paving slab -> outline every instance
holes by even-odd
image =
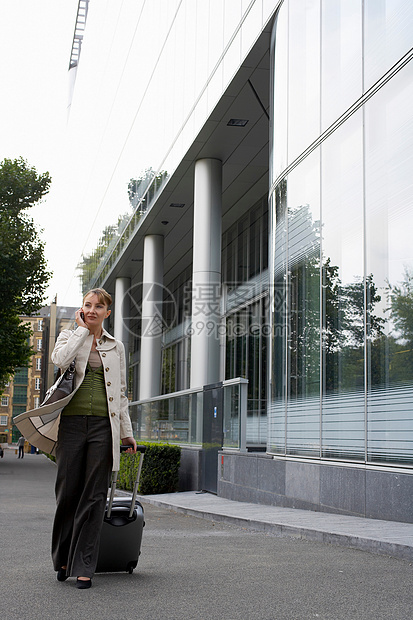
[[[279,536],[292,536],[309,540],[350,547],[413,561],[413,524],[372,519],[350,516],[241,502],[225,499],[209,493],[189,492],[141,496],[139,500],[161,507],[210,520],[229,523]]]

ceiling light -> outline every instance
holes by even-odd
[[[244,119],[235,119],[233,118],[228,121],[227,126],[233,126],[244,127],[248,122],[248,120]]]

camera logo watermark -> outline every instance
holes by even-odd
[[[121,309],[123,324],[127,331],[132,334],[147,337],[158,338],[166,331],[172,328],[177,322],[177,316],[178,308],[177,301],[169,289],[161,284],[157,283],[137,283],[127,290],[122,301]]]
[[[136,337],[159,338],[167,332],[180,326],[179,334],[184,337],[199,336],[203,334],[209,337],[234,339],[245,336],[258,337],[267,337],[271,335],[280,335],[287,327],[289,323],[286,287],[279,285],[268,291],[268,287],[257,296],[257,283],[247,283],[226,285],[224,291],[221,284],[209,283],[198,284],[195,288],[189,284],[180,290],[180,303],[168,287],[158,283],[137,283],[127,290],[122,301],[122,314],[124,328]]]

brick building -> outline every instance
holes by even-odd
[[[7,443],[15,443],[21,434],[13,423],[14,417],[28,410],[38,407],[43,398],[46,391],[54,381],[55,369],[49,358],[57,336],[62,329],[69,328],[73,325],[75,308],[62,306],[58,307],[55,302],[49,306],[44,306],[35,316],[21,316],[22,321],[31,325],[32,334],[30,338],[30,344],[34,352],[30,365],[26,367],[18,368],[1,395],[0,408],[0,442]]]

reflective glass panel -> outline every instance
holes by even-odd
[[[320,209],[319,186],[319,150],[312,154],[283,181],[277,189],[276,208],[276,218],[274,303],[273,318],[274,333],[273,344],[273,361],[276,370],[273,377],[272,414],[270,441],[276,451],[282,450],[283,426],[286,413],[286,450],[288,454],[319,455],[320,445]]]
[[[287,144],[288,90],[287,86],[288,82],[288,4],[286,1],[281,7],[278,13],[275,27],[273,31],[272,50],[273,90],[273,121],[271,142],[271,151],[270,166],[271,182],[272,184],[287,166]]]
[[[320,441],[320,209],[319,186],[319,150],[313,153],[289,175],[287,183],[288,239],[288,290],[289,314],[291,330],[287,342],[287,374],[288,390],[287,425],[287,454],[298,454],[319,455]]]
[[[199,432],[202,426],[199,422],[199,413],[202,409],[203,403],[203,392],[194,392],[152,401],[147,401],[130,405],[129,410],[135,437],[142,441],[156,441],[176,443],[199,443]]]
[[[413,47],[413,2],[409,0],[364,0],[364,26],[365,80],[364,89],[367,90],[405,54]]]
[[[322,456],[364,459],[365,425],[364,381],[364,325],[363,232],[363,173],[362,112],[358,111],[322,144],[322,251],[323,365],[322,435]]]
[[[412,115],[413,85],[413,63],[411,62],[400,72],[366,104],[366,195],[367,217],[367,272],[372,278],[368,299],[368,459],[375,461],[392,461],[413,463],[413,247],[412,242],[413,220],[413,119]]]
[[[240,404],[239,400],[240,384],[225,386],[223,391],[224,399],[223,424],[223,447],[239,448],[240,444]]]
[[[290,0],[289,5],[288,73],[288,163],[292,162],[320,133],[320,0]]]
[[[285,454],[287,401],[286,394],[287,389],[286,378],[286,339],[289,332],[289,325],[287,303],[287,271],[288,267],[287,240],[287,180],[283,179],[277,187],[272,198],[273,222],[272,242],[273,278],[273,284],[271,292],[272,334],[271,342],[272,346],[271,351],[272,364],[271,373],[271,397],[269,407],[268,445],[271,452]]]
[[[321,79],[322,89],[322,132],[331,125],[362,93],[362,0],[322,0],[322,31],[321,35],[322,47],[321,51],[322,73]]]

